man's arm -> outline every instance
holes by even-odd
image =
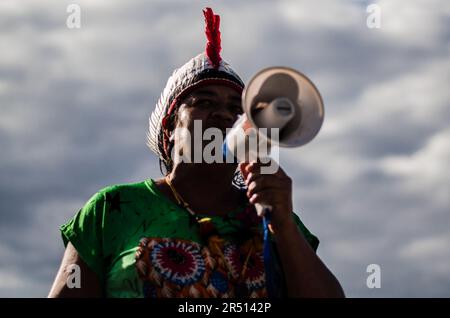
[[[279,253],[286,279],[289,297],[345,297],[343,291],[338,281],[315,253],[298,228],[292,216],[292,179],[279,167],[275,173],[269,174],[261,174],[261,163],[254,162],[240,164],[240,168],[248,188],[247,195],[251,204],[261,203],[272,206],[271,224],[274,231]]]
[[[69,242],[66,248],[60,268],[48,296],[50,298],[73,298],[102,297],[102,290],[100,282],[97,276],[86,264],[80,257],[74,246]],[[67,281],[72,272],[68,269],[72,264],[78,265],[80,269],[80,278],[81,284],[80,288],[69,288],[67,285]]]
[[[343,290],[337,279],[320,259],[300,232],[294,221],[285,223],[275,234],[276,242],[278,251],[285,275],[288,292],[288,297],[325,297],[330,298],[345,297]]]

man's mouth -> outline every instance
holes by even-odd
[[[224,136],[226,135],[227,131],[230,127],[227,127],[219,125],[210,125],[212,126],[205,127],[205,130],[209,128],[215,128],[221,131]]]

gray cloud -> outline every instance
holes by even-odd
[[[367,1],[258,1],[257,11],[254,2],[227,1],[214,3],[213,8],[222,15],[223,56],[247,79],[261,68],[280,64],[297,68],[312,78],[322,92],[326,108],[326,121],[317,139],[303,148],[281,151],[281,164],[294,180],[296,210],[304,222],[321,240],[319,254],[340,280],[349,296],[364,297],[441,297],[450,295],[448,236],[449,181],[447,175],[449,158],[449,95],[448,91],[450,36],[447,26],[450,19],[450,7],[447,1],[377,1],[382,10],[382,29],[372,30],[365,27]],[[82,9],[82,29],[69,31],[65,25],[67,1],[9,2],[0,3],[0,33],[4,40],[0,45],[0,176],[0,296],[46,296],[63,252],[58,227],[79,210],[91,195],[106,185],[159,176],[157,161],[145,146],[146,119],[170,73],[204,48],[202,8],[206,2],[193,5],[178,1],[79,2]],[[382,271],[382,289],[371,290],[366,287],[366,266],[372,263],[380,264]]]

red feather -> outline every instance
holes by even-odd
[[[215,68],[218,68],[222,59],[220,55],[221,47],[221,34],[219,29],[220,25],[220,16],[213,13],[212,9],[207,7],[203,11],[205,19],[206,28],[205,29],[205,33],[207,38],[206,53]]]

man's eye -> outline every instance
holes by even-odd
[[[213,105],[213,102],[211,100],[207,99],[199,99],[195,104],[202,106],[208,107]]]

